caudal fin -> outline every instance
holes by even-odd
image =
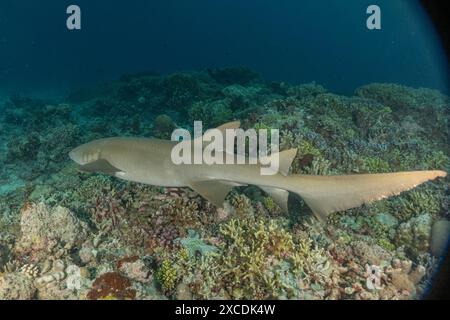
[[[407,172],[376,174],[362,174],[335,176],[324,176],[294,175],[289,177],[290,181],[290,191],[294,192],[301,196],[314,213],[320,220],[324,221],[331,213],[357,207],[363,204],[389,197],[413,188],[420,184],[438,177],[444,177],[448,174],[443,171],[416,171],[414,172]]]

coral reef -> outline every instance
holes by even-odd
[[[98,300],[100,299],[105,300],[128,299],[133,299],[136,294],[135,290],[131,288],[131,282],[126,278],[117,273],[111,272],[102,275],[95,280],[92,287],[90,292],[88,293],[87,298],[91,300]]]
[[[33,284],[33,280],[26,275],[20,272],[18,273],[9,273],[0,277],[0,299],[5,300],[28,300],[33,298],[35,294],[36,290]]]
[[[424,214],[417,217],[413,218],[406,222],[400,224],[399,228],[397,232],[397,238],[396,240],[399,245],[404,245],[408,247],[412,252],[416,252],[425,251],[428,249],[431,235],[432,219],[429,214]]]
[[[246,219],[232,219],[220,227],[220,237],[218,241],[218,252],[209,255],[199,263],[200,274],[196,278],[194,289],[194,294],[201,298],[229,298],[233,299],[252,298],[264,299],[273,298],[299,298],[309,295],[313,296],[316,291],[321,291],[322,299],[326,296],[329,283],[329,276],[334,272],[329,259],[322,250],[313,247],[309,239],[294,240],[291,234],[287,232],[282,222],[276,220],[256,219],[248,218]],[[314,288],[311,292],[310,287]]]
[[[163,139],[170,139],[171,135],[173,131],[176,127],[176,125],[171,118],[167,115],[162,114],[162,115],[157,116],[154,120],[153,127],[153,135],[158,138]]]
[[[16,246],[16,251],[22,254],[32,254],[34,260],[34,255],[42,253],[46,254],[55,250],[71,250],[86,237],[87,229],[84,223],[80,221],[67,209],[60,206],[50,209],[42,202],[37,204],[27,204],[23,209],[21,214],[20,224],[21,236],[18,240]]]
[[[252,186],[237,187],[227,197],[223,208],[218,209],[188,188],[162,188],[130,183],[106,176],[79,172],[66,154],[71,148],[93,139],[111,136],[152,136],[168,139],[174,127],[192,129],[193,120],[202,120],[204,128],[216,126],[230,120],[240,120],[244,129],[280,129],[280,149],[298,148],[298,153],[291,168],[292,173],[323,175],[433,169],[450,170],[449,98],[436,90],[411,88],[395,84],[370,84],[357,89],[353,96],[340,96],[315,83],[293,85],[283,82],[266,82],[259,75],[244,67],[228,67],[164,75],[151,72],[125,75],[115,81],[70,93],[65,99],[44,100],[15,95],[3,104],[0,121],[0,299],[370,299],[419,299],[426,290],[448,243],[450,220],[448,178],[433,181],[398,196],[331,215],[326,223],[316,221],[301,199],[289,197],[289,213],[284,213],[269,195]]]

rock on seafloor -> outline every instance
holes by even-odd
[[[448,247],[450,231],[450,221],[446,220],[440,220],[435,222],[432,228],[431,245],[431,252],[434,256],[438,257],[442,256],[445,252],[446,248]]]

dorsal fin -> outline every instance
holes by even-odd
[[[278,172],[285,176],[289,175],[289,170],[294,159],[297,153],[297,149],[293,148],[288,150],[282,151],[278,153],[279,161],[279,167]],[[269,162],[269,158],[273,158],[278,154],[272,154],[267,156],[262,159],[262,162],[266,163]]]
[[[296,148],[292,149],[291,149],[280,152],[279,156],[280,162],[280,173],[286,176],[287,176],[292,163],[297,153],[297,149]]]
[[[240,121],[233,121],[231,122],[225,123],[213,129],[215,129],[221,131],[224,138],[225,138],[227,129],[239,129],[241,124]],[[202,140],[204,134],[202,134],[202,136],[192,139],[192,141]],[[211,130],[209,129],[204,132]]]
[[[230,129],[239,129],[241,124],[240,121],[234,121],[230,122],[223,124],[220,126],[216,128],[224,133],[225,133],[225,130]]]

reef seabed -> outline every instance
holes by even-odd
[[[245,129],[280,128],[281,150],[295,147],[299,150],[291,169],[293,173],[325,175],[391,172],[410,170],[449,170],[449,98],[435,90],[410,88],[394,84],[371,84],[360,88],[350,97],[337,95],[316,84],[292,85],[281,82],[267,82],[247,68],[224,68],[220,69],[162,75],[148,73],[124,76],[120,79],[100,86],[72,92],[63,100],[27,98],[13,95],[0,109],[0,299],[418,299],[429,285],[449,235],[449,177],[429,182],[399,196],[331,215],[326,223],[317,222],[301,199],[291,197],[289,214],[285,214],[267,194],[252,186],[235,188],[227,197],[224,208],[218,209],[189,189],[162,188],[131,183],[98,174],[79,173],[67,155],[71,149],[90,140],[111,136],[154,136],[167,139],[175,127],[190,128],[194,120],[202,120],[204,126],[213,127],[232,120],[240,120]]]

